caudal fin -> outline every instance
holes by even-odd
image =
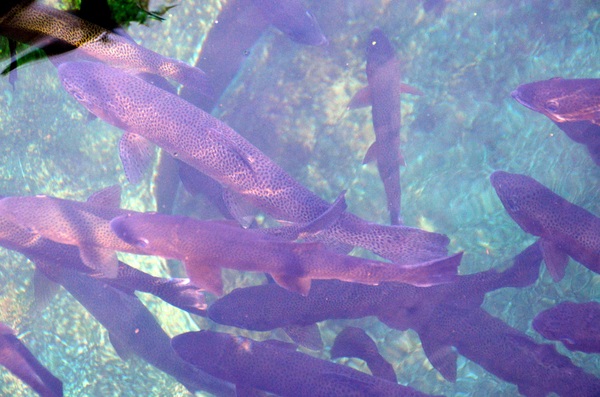
[[[456,253],[458,254],[447,257],[417,264],[414,265],[407,269],[402,278],[402,282],[420,287],[427,287],[456,281],[457,277],[457,270],[462,258],[463,252]]]

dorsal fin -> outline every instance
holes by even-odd
[[[94,193],[87,199],[87,203],[97,206],[104,207],[116,208],[120,208],[121,198],[121,189],[120,185],[114,185],[101,190]]]

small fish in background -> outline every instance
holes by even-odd
[[[57,378],[48,371],[16,336],[16,332],[5,324],[0,323],[0,364],[6,368],[17,377],[27,384],[38,394],[43,397],[63,397],[63,386],[61,380]]]
[[[551,120],[573,140],[586,146],[595,163],[600,166],[600,79],[565,79],[558,77],[547,80],[538,81],[521,85],[510,94],[513,98],[526,107],[547,116]]]
[[[125,131],[120,143],[121,159],[135,159],[135,161],[122,161],[128,175],[142,172],[151,159],[140,155],[151,141],[172,155],[217,180],[224,188],[224,197],[231,214],[238,214],[237,221],[248,226],[246,207],[258,208],[274,218],[297,223],[310,223],[330,208],[329,204],[297,181],[264,154],[224,123],[182,99],[126,73],[99,63],[87,62],[71,62],[60,65],[59,76],[66,90],[92,113]],[[433,260],[446,256],[449,239],[445,235],[403,226],[386,226],[367,222],[345,211],[339,220],[318,235],[318,240],[328,245],[360,246],[398,264],[414,264]],[[131,107],[136,102],[139,106]]]
[[[294,345],[284,342],[273,340],[260,342],[239,336],[205,330],[197,332],[191,332],[175,336],[172,341],[172,347],[184,360],[212,375],[235,384],[238,395],[248,395],[258,389],[282,396],[312,396],[316,397],[349,396],[413,397],[428,395],[408,387],[369,375],[346,366],[319,359],[297,351]]]
[[[356,327],[347,327],[337,335],[333,345],[330,350],[330,355],[332,359],[343,357],[354,357],[362,359],[367,365],[373,376],[376,376],[394,383],[398,383],[396,375],[393,367],[379,352],[376,344],[371,338],[363,329]]]
[[[583,265],[593,272],[600,273],[600,219],[586,210],[564,199],[531,177],[519,174],[513,174],[502,171],[496,171],[490,176],[490,180],[505,209],[512,219],[526,232],[539,237],[545,263],[554,281],[559,281],[564,277],[566,268],[570,257]]]
[[[303,6],[301,0],[252,0],[252,2],[261,12],[264,18],[271,24],[286,35],[292,40],[301,44],[316,46],[324,46],[328,45],[328,41],[322,31],[315,16]]]
[[[579,303],[571,302],[563,302],[538,314],[533,321],[532,325],[535,330],[547,339],[560,341],[566,348],[572,351],[579,351],[587,353],[600,353],[600,303],[596,302]]]
[[[400,137],[401,119],[400,96],[402,92],[418,95],[422,94],[419,90],[402,83],[400,79],[400,62],[395,56],[395,52],[390,41],[380,29],[376,28],[370,34],[367,49],[367,63],[366,67],[368,86],[357,92],[348,105],[349,109],[371,105],[373,125],[376,137],[375,141],[369,148],[363,160],[363,165],[375,161],[385,189],[388,209],[392,225],[397,225],[401,223],[401,205],[400,166],[404,166],[405,162],[400,150]]]
[[[310,289],[311,281],[315,279],[337,279],[368,284],[378,284],[383,281],[394,281],[426,286],[453,281],[463,253],[425,263],[403,266],[334,253],[318,242],[298,243],[286,241],[253,229],[244,229],[231,223],[203,221],[187,217],[151,213],[143,214],[139,213],[117,217],[110,222],[114,233],[129,245],[136,247],[136,252],[149,255],[156,255],[171,259],[181,260],[192,283],[217,295],[223,295],[223,285],[221,274],[222,267],[248,271],[268,272],[280,286],[307,296]]]

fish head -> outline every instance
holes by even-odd
[[[581,79],[579,80],[571,80],[558,77],[551,79],[529,83],[521,85],[511,93],[511,96],[521,104],[530,109],[545,115],[553,121],[559,123],[567,121],[576,121],[581,119],[579,117],[587,118],[586,112],[591,99],[589,95],[590,80]],[[594,102],[598,104],[598,97]]]
[[[175,336],[171,341],[171,345],[174,350],[183,360],[188,362],[208,373],[218,376],[220,375],[214,371],[218,368],[221,361],[235,350],[237,344],[236,340],[237,336],[206,330],[202,330],[197,332],[189,332]]]
[[[543,233],[543,228],[539,220],[545,216],[543,205],[548,189],[532,178],[521,174],[513,174],[503,171],[495,171],[490,177],[490,181],[503,205],[507,212],[520,227],[526,232],[539,236]]]
[[[120,72],[108,66],[96,62],[80,61],[76,62],[67,62],[59,65],[58,70],[59,78],[65,90],[90,112],[96,116],[122,129],[126,129],[127,109],[127,104],[121,102],[126,100],[126,96],[118,95],[119,90],[117,86],[121,85],[121,90],[126,85],[118,83]]]
[[[390,41],[380,28],[375,28],[370,33],[367,45],[367,76],[373,75],[377,69],[383,66],[394,59],[395,59],[395,51]]]
[[[296,42],[303,44],[315,46],[327,46],[329,43],[327,39],[321,30],[316,18],[309,10],[305,10],[302,20],[301,28],[287,33],[290,39]]]
[[[129,214],[117,217],[111,220],[110,225],[111,229],[120,239],[133,246],[139,254],[154,255],[162,256],[167,258],[182,259],[185,254],[177,247],[178,234],[180,223],[186,218],[153,213],[145,213],[133,214]]]

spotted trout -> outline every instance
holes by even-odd
[[[120,144],[121,158],[135,158],[150,141],[159,146],[173,156],[192,166],[220,183],[225,189],[227,203],[232,207],[241,203],[251,204],[277,219],[306,224],[314,220],[330,208],[330,204],[313,193],[297,181],[249,142],[224,123],[209,114],[178,97],[151,85],[136,77],[99,63],[85,62],[63,63],[59,68],[59,76],[65,89],[92,113],[125,131]],[[445,256],[448,239],[445,235],[402,226],[384,226],[367,222],[345,211],[336,222],[318,234],[318,238],[328,244],[347,247],[361,246],[397,263],[407,264],[427,261]],[[140,161],[124,162],[124,168],[135,166]]]
[[[500,171],[495,171],[490,178],[491,182],[504,207],[513,220],[526,232],[541,238],[541,247],[547,268],[555,281],[561,280],[564,276],[569,256],[595,273],[600,273],[600,219],[584,209],[564,199],[534,179],[528,176]]]

